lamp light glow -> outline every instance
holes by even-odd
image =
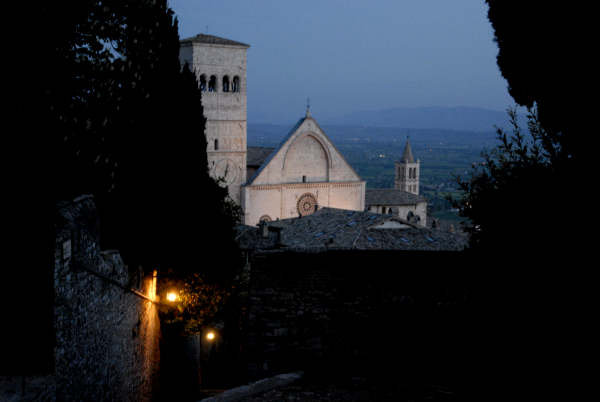
[[[207,340],[211,341],[214,340],[215,336],[215,333],[213,331],[209,331],[211,332],[208,332],[206,336]]]
[[[173,302],[177,300],[177,294],[174,292],[169,292],[167,295],[167,300],[171,302]]]

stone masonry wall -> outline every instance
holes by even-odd
[[[133,401],[144,401],[151,400],[157,379],[160,359],[159,348],[160,329],[157,306],[141,295],[152,296],[155,291],[152,275],[144,277],[140,271],[127,268],[117,251],[99,251],[98,221],[93,200],[90,196],[83,196],[70,203],[61,205],[57,227],[54,280],[55,286],[55,325],[56,335],[55,358],[56,400]],[[123,288],[134,288],[141,293],[136,294]]]
[[[461,374],[453,365],[460,359],[469,360],[463,352],[472,340],[468,329],[473,317],[468,297],[468,276],[465,269],[452,268],[460,259],[460,253],[377,252],[347,251],[316,253],[298,253],[272,251],[257,253],[251,259],[251,271],[246,351],[250,378],[260,378],[275,374],[297,370],[323,371],[326,376],[341,373],[361,376],[379,372],[384,367],[395,367],[394,375],[403,377],[423,375],[442,378]]]

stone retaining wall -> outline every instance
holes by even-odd
[[[469,330],[474,314],[468,295],[469,286],[467,270],[457,268],[459,260],[464,265],[464,256],[459,253],[374,252],[348,251],[313,253],[273,252],[256,253],[251,260],[247,351],[250,377],[260,378],[277,373],[299,370],[323,370],[328,376],[336,372],[343,375],[358,376],[380,371],[387,366],[395,367],[393,375],[447,375],[456,359],[468,359],[467,353],[461,353],[472,339]]]
[[[55,328],[56,334],[55,357],[56,400],[103,400],[138,401],[151,400],[157,378],[160,358],[159,345],[160,328],[157,306],[142,295],[152,298],[155,288],[152,276],[143,276],[142,272],[126,267],[117,251],[99,251],[98,220],[92,197],[83,196],[70,203],[61,205],[57,227],[54,280],[55,290]],[[139,294],[126,290],[130,288],[136,289]]]

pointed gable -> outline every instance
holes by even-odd
[[[361,182],[360,178],[314,119],[308,113],[305,117],[299,120],[273,152],[266,159],[264,163],[256,173],[248,181],[247,185],[259,185],[304,182]]]

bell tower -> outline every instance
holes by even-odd
[[[396,173],[395,178],[395,188],[417,195],[419,195],[419,193],[420,159],[415,162],[408,137],[407,139],[405,147],[401,160],[395,162]]]
[[[208,167],[211,176],[216,179],[222,178],[231,198],[239,205],[241,197],[241,187],[246,181],[247,137],[247,105],[246,86],[247,44],[207,34],[199,34],[194,37],[180,40],[180,59],[182,63],[187,62],[191,70],[195,72],[202,91],[202,102],[206,119],[206,131]]]

